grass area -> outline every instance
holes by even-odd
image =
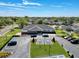
[[[72,37],[78,39],[79,39],[79,34],[78,34],[74,32],[73,34],[72,32]]]
[[[67,53],[64,49],[64,48],[59,45],[58,42],[54,42],[56,43],[50,45],[50,50],[49,49],[49,45],[38,45],[34,43],[31,43],[31,50],[30,48],[31,54],[30,52],[31,56],[32,57],[34,58],[35,57],[40,57],[49,56],[49,51],[50,51],[50,55],[66,55],[64,56],[69,57]]]
[[[57,35],[63,37],[68,36],[68,35],[64,30],[60,29],[56,29],[55,31]]]
[[[0,37],[0,50],[6,43],[7,42],[8,42],[12,36],[21,31],[20,29],[15,29],[7,33],[3,36]]]
[[[61,29],[59,29],[55,30],[55,31],[58,36],[65,37],[69,35],[65,32],[65,31]],[[73,32],[71,36],[72,38],[79,39],[79,34],[78,34],[74,32]]]

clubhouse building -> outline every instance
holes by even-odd
[[[39,24],[31,24],[33,25],[24,26],[22,30],[21,35],[28,35],[35,34],[39,35],[40,34],[55,34],[55,30],[49,26],[42,24],[43,25]]]

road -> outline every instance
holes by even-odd
[[[68,41],[62,38],[55,35],[55,38],[59,43],[61,46],[63,43],[63,47],[72,54],[73,54],[75,58],[79,58],[79,44],[76,45],[71,43]]]
[[[6,26],[2,29],[0,29],[0,36],[2,36],[6,33],[9,32],[9,31],[17,26],[15,23],[14,25]]]
[[[30,42],[29,44],[30,40],[30,37],[28,36],[24,37],[15,37],[10,41],[17,41],[17,45],[15,46],[10,47],[6,45],[3,49],[2,51],[6,51],[14,53],[13,54],[7,58],[29,58],[30,56]]]

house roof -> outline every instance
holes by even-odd
[[[53,32],[54,30],[54,29],[46,25],[42,25],[38,24],[39,25],[35,24],[37,25],[33,24],[32,25],[24,26],[22,30],[22,32],[34,31],[38,31],[49,32]]]

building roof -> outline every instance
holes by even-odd
[[[49,32],[53,32],[54,30],[54,29],[48,26],[43,24],[44,25],[37,24],[39,25],[35,24],[37,25],[33,24],[32,25],[24,26],[22,30],[22,32],[28,32],[33,31],[31,32],[36,31]]]

